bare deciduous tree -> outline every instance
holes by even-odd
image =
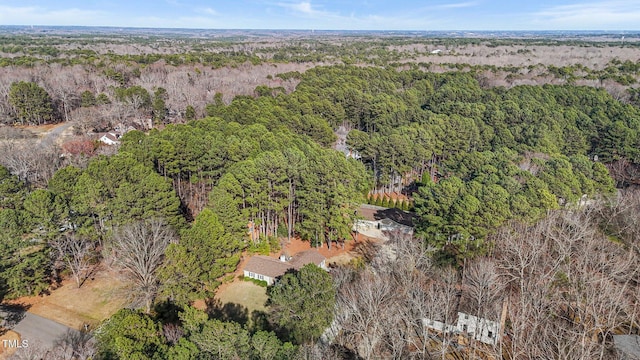
[[[65,235],[49,243],[54,250],[57,258],[61,260],[71,272],[78,288],[80,288],[90,273],[96,256],[95,249],[95,244],[91,241],[85,238],[72,235]]]
[[[174,233],[160,218],[143,221],[139,221],[125,225],[116,230],[111,242],[107,248],[106,258],[111,259],[113,266],[122,272],[131,285],[129,295],[136,306],[142,305],[148,313],[158,292],[159,282],[157,275],[157,271],[163,262],[166,247],[176,238]]]
[[[395,298],[396,292],[392,283],[386,276],[382,277],[366,270],[358,275],[357,279],[341,289],[337,300],[337,307],[345,313],[340,342],[344,346],[353,349],[365,359],[372,359],[382,355],[382,344],[387,328],[390,324],[386,321],[387,315],[396,304]]]
[[[336,283],[339,288],[336,319],[336,342],[345,347],[351,349],[363,358],[386,358],[401,359],[412,357],[428,358],[430,354],[429,334],[424,329],[423,320],[435,306],[429,303],[431,299],[426,289],[431,281],[428,275],[431,268],[431,262],[421,242],[401,233],[391,233],[389,241],[378,249],[369,267],[359,272],[342,269],[336,272]]]
[[[468,267],[463,279],[463,297],[467,302],[470,309],[474,312],[476,316],[486,318],[497,318],[497,310],[500,308],[503,285],[494,263],[492,259],[481,258],[471,263]]]
[[[607,235],[616,235],[628,242],[626,222],[617,223],[632,206],[617,199],[613,204],[607,204],[603,201],[578,209],[553,212],[534,226],[512,225],[496,234],[498,269],[508,281],[509,306],[508,347],[504,350],[511,358],[606,359],[612,356],[611,335],[622,329],[635,326],[638,286],[638,257],[632,246],[624,246],[611,240]]]
[[[0,163],[8,169],[21,180],[30,185],[40,186],[44,187],[55,172],[61,167],[62,163],[60,156],[60,148],[53,143],[44,141],[35,144],[9,140],[0,143],[0,151],[3,155],[0,159]]]
[[[53,347],[47,355],[48,355],[50,359],[79,360],[86,360],[94,358],[97,351],[95,339],[92,336],[91,332],[83,330],[79,331],[73,330],[68,330],[64,335],[57,339]]]
[[[162,331],[164,336],[168,343],[175,345],[184,335],[184,331],[181,326],[174,323],[168,323],[162,325]]]

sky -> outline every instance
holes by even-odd
[[[176,28],[223,29],[283,29],[326,30],[601,30],[609,31],[640,30],[640,0],[594,0],[590,1],[560,0],[396,0],[388,1],[366,0],[124,0],[0,0],[0,25],[53,25]]]

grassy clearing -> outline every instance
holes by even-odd
[[[82,328],[84,324],[94,325],[109,317],[126,304],[120,293],[124,285],[111,272],[102,270],[97,272],[95,276],[89,279],[78,289],[73,281],[65,281],[62,286],[52,291],[49,296],[21,298],[12,302],[24,304],[29,307],[28,311],[76,329]]]
[[[249,318],[254,311],[266,311],[265,304],[267,300],[266,288],[247,281],[236,280],[235,282],[226,285],[219,290],[215,297],[216,300],[220,301],[221,305],[230,304],[237,304],[247,309],[247,313]]]

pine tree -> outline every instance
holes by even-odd
[[[185,110],[185,120],[190,121],[190,120],[194,120],[196,117],[196,113],[194,107],[191,105],[187,105],[186,109]]]
[[[378,194],[376,196],[375,205],[380,207],[383,206],[382,198],[383,197]]]
[[[19,81],[12,84],[9,90],[9,102],[14,109],[18,118],[22,124],[35,124],[39,125],[53,120],[53,110],[52,101],[45,89],[32,82]]]
[[[215,289],[219,284],[217,279],[226,274],[235,270],[240,258],[240,253],[244,246],[241,240],[227,232],[215,213],[209,209],[204,209],[197,217],[192,226],[182,232],[180,243],[169,245],[166,252],[165,267],[160,271],[165,285],[164,293],[182,303],[199,298],[212,296]]]
[[[336,296],[331,275],[322,269],[313,264],[307,264],[297,272],[285,274],[280,281],[268,289],[269,298],[268,303],[270,310],[271,320],[278,326],[287,331],[292,339],[299,344],[311,342],[319,338],[322,333],[332,322]]]

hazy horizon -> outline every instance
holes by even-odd
[[[633,31],[640,23],[640,2],[632,0],[595,1],[553,0],[527,1],[515,3],[507,0],[431,1],[427,4],[416,0],[381,1],[371,0],[359,0],[346,3],[338,0],[242,0],[231,2],[196,0],[189,1],[173,0],[125,2],[121,0],[87,2],[76,0],[47,1],[43,0],[5,0],[0,7],[0,25],[31,26],[80,26],[179,29],[285,30],[388,31],[599,31],[608,32]]]

